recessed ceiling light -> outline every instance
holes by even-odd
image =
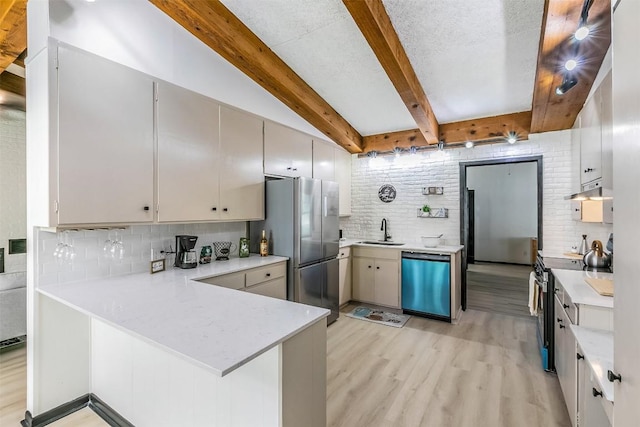
[[[575,69],[578,64],[576,60],[574,59],[570,59],[566,61],[564,66],[566,70],[571,71]]]
[[[472,148],[474,147],[474,143],[472,141],[469,141],[465,142],[465,147],[468,148]]]
[[[512,131],[511,133],[510,131],[507,137],[507,142],[510,144],[515,144],[513,143],[517,142],[517,135],[516,133]]]
[[[580,41],[584,39],[589,35],[590,29],[585,25],[584,25],[579,28],[576,31],[574,35],[575,39]]]

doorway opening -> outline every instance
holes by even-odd
[[[463,252],[462,299],[463,309],[469,308],[512,315],[528,316],[528,280],[532,265],[535,261],[537,250],[542,248],[542,156],[495,159],[460,163],[460,179],[461,241],[465,248]]]

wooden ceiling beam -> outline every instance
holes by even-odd
[[[0,3],[0,74],[26,49],[27,38],[26,29],[26,0],[2,0]]]
[[[440,139],[444,141],[446,145],[455,145],[468,141],[479,142],[501,138],[506,138],[510,132],[515,132],[519,140],[527,140],[530,130],[532,112],[528,111],[497,116],[474,119],[444,124],[440,124]],[[392,151],[395,147],[406,148],[413,146],[417,147],[426,145],[426,141],[421,138],[421,133],[419,129],[410,130],[373,135],[364,137],[364,151]]]
[[[362,152],[362,136],[247,27],[219,1],[215,0],[204,1],[200,0],[148,0],[153,4],[241,71],[334,141],[352,153]]]
[[[9,72],[4,72],[0,74],[0,90],[4,90],[21,96],[26,96],[26,90],[25,79],[19,76],[13,74]]]
[[[594,0],[589,12],[587,21],[592,33],[581,42],[574,41],[573,34],[579,26],[583,0],[546,0],[542,24],[542,33],[539,46],[536,75],[532,105],[532,113],[531,132],[534,133],[567,129],[572,127],[585,102],[611,42],[611,0]],[[582,61],[575,70],[578,78],[578,84],[563,95],[557,95],[555,89],[562,83],[564,72],[564,63],[575,55],[576,48]]]
[[[438,123],[431,106],[387,13],[381,0],[343,0],[344,4],[367,41],[414,119],[421,133],[422,138],[430,144],[436,144],[438,140]]]

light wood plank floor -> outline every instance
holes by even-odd
[[[478,263],[468,265],[467,276],[467,307],[472,309],[519,316],[529,316],[528,301],[529,275],[533,268],[529,266],[476,262]]]
[[[514,427],[534,427],[569,426],[570,422],[556,375],[543,372],[537,350],[535,322],[530,319],[471,310],[467,310],[458,325],[454,325],[413,316],[403,328],[393,328],[343,316],[328,329],[328,426],[355,426]],[[348,306],[342,312],[348,312],[354,306]]]
[[[571,425],[556,376],[544,372],[540,366],[535,337],[535,323],[529,319],[471,310],[467,310],[457,326],[413,316],[404,328],[393,328],[342,316],[328,330],[328,379],[327,390],[328,425],[349,427],[368,426],[501,427],[562,427]],[[25,412],[26,352],[24,347],[0,354],[0,426],[18,426]],[[55,427],[107,426],[92,410],[86,408],[51,425]],[[347,306],[342,313],[350,311],[354,306]]]

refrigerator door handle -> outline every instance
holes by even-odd
[[[326,217],[328,216],[328,198],[329,197],[325,196],[323,198],[323,216]]]

